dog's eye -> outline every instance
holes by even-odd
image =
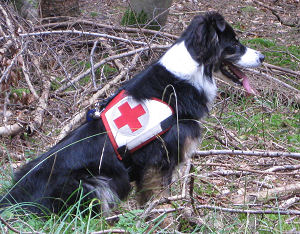
[[[238,40],[236,40],[233,44],[234,47],[239,47],[240,44]]]

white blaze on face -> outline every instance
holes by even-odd
[[[245,52],[243,56],[234,64],[237,64],[238,66],[245,67],[256,67],[260,65],[261,65],[262,61],[264,57],[261,53],[257,51],[247,47]]]

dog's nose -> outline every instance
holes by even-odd
[[[264,61],[265,57],[263,54],[259,54],[259,59],[261,63]]]

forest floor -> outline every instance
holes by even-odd
[[[174,0],[166,25],[158,32],[141,29],[131,32],[119,25],[128,6],[127,1],[96,0],[88,1],[81,0],[81,15],[77,18],[69,18],[61,23],[29,22],[20,18],[10,9],[7,17],[1,10],[2,32],[7,35],[13,34],[17,43],[13,45],[7,40],[0,39],[0,68],[2,72],[8,71],[8,75],[0,85],[0,182],[1,190],[5,191],[11,185],[12,171],[48,149],[84,120],[86,111],[98,100],[104,99],[135,74],[160,57],[188,25],[193,16],[209,11],[218,11],[232,25],[241,41],[247,46],[261,51],[266,57],[265,65],[256,69],[247,69],[247,75],[256,91],[257,96],[247,96],[241,88],[217,80],[219,93],[209,116],[203,122],[203,139],[198,151],[230,150],[300,153],[300,12],[299,0],[235,0],[213,1],[193,0],[188,1]],[[32,215],[17,215],[12,207],[1,214],[0,231],[5,232],[51,232],[55,233],[66,232],[90,233],[98,231],[140,233],[147,232],[208,233],[239,233],[272,232],[289,233],[300,232],[300,163],[299,158],[264,155],[254,156],[242,154],[235,155],[222,152],[218,154],[202,156],[196,153],[192,160],[192,170],[182,176],[183,171],[177,171],[171,188],[172,196],[184,194],[171,202],[173,209],[160,210],[151,202],[152,209],[141,210],[136,203],[134,191],[110,217],[85,217],[81,213],[53,215],[46,221]],[[118,58],[112,56],[132,51],[152,45],[151,50],[146,49],[141,53],[134,53]],[[50,32],[46,35],[25,36],[21,40],[20,33],[44,32]],[[167,228],[160,225],[164,220],[172,218],[173,222]],[[92,65],[96,66],[94,77],[88,72]],[[4,126],[14,126],[14,131],[6,132]],[[102,34],[118,37],[109,40]],[[68,86],[68,80],[79,78]],[[83,32],[102,33],[95,36]],[[55,30],[65,31],[53,34]],[[74,35],[74,29],[80,31]],[[15,58],[16,63],[10,67]]]

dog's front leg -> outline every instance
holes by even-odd
[[[145,206],[148,201],[154,202],[158,200],[158,204],[162,198],[168,198],[170,195],[170,187],[171,177],[168,173],[164,173],[160,168],[150,167],[146,169],[141,181],[137,185],[138,201],[141,206]],[[171,214],[168,214],[164,219],[159,226],[162,228],[170,227],[174,222],[173,218]],[[161,209],[165,209],[172,208],[171,204],[159,204],[154,208]],[[153,219],[159,215],[150,215]]]
[[[141,206],[144,206],[149,200],[154,199],[154,200],[159,199],[163,197],[168,197],[170,194],[169,184],[170,178],[167,177],[169,176],[164,175],[160,169],[155,167],[150,167],[146,169],[141,181],[137,184],[138,190],[138,201]]]

